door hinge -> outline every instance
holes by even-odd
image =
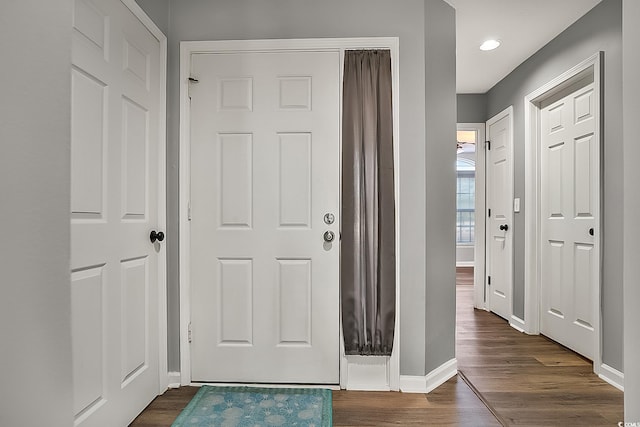
[[[191,204],[189,200],[187,208],[187,217],[188,221],[190,221],[192,220],[191,209]]]
[[[193,77],[189,77],[188,80],[189,85],[188,86],[188,94],[189,98],[191,98],[191,94],[192,84],[196,84],[200,81],[199,80]]]
[[[188,342],[191,343],[192,343],[192,326],[191,321],[188,326]]]
[[[488,217],[491,217],[491,210],[489,207],[488,212]]]
[[[488,149],[486,150],[491,150],[491,142],[490,140],[486,140],[485,143],[485,147]]]
[[[491,285],[491,276],[488,276],[488,285]]]

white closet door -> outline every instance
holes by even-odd
[[[594,308],[594,290],[599,284],[599,258],[596,254],[594,236],[597,231],[598,194],[599,182],[598,145],[595,137],[596,119],[594,115],[595,99],[593,83],[585,84],[575,84],[582,87],[561,98],[542,105],[541,116],[541,288],[540,330],[544,334],[590,359],[594,356],[595,344],[594,319],[598,314]]]
[[[510,321],[512,315],[513,257],[513,212],[512,208],[513,194],[513,179],[511,114],[508,109],[506,113],[501,113],[487,122],[487,135],[491,145],[486,154],[487,167],[486,171],[487,181],[487,207],[490,212],[486,220],[487,287],[487,309]]]
[[[75,424],[83,426],[124,426],[134,419],[159,392],[158,355],[158,260],[165,250],[149,241],[150,232],[157,227],[158,209],[157,193],[160,87],[160,43],[120,0],[76,0],[74,8],[71,84],[72,90],[71,195],[71,270],[73,371]]]

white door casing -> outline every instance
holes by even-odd
[[[525,118],[525,190],[527,213],[531,218],[527,222],[525,233],[525,331],[530,334],[539,334],[541,330],[541,319],[543,310],[541,293],[543,276],[542,268],[542,224],[544,217],[541,207],[544,189],[542,182],[542,129],[541,125],[542,113],[542,103],[551,99],[575,84],[587,77],[592,76],[593,90],[594,139],[592,143],[595,149],[591,153],[594,168],[590,171],[596,184],[592,189],[592,208],[594,227],[592,257],[595,261],[593,265],[591,296],[593,337],[591,343],[594,372],[609,382],[611,380],[605,376],[607,366],[602,365],[600,315],[601,296],[600,291],[602,254],[601,249],[602,236],[601,217],[601,161],[600,157],[601,137],[600,117],[601,105],[601,66],[603,59],[603,52],[598,52],[578,64],[540,87],[526,96],[524,100]]]
[[[164,68],[166,39],[135,4],[118,0],[76,0],[74,8],[71,83],[72,91],[71,186],[71,314],[75,425],[87,426],[128,425],[166,385],[166,360],[165,253],[163,245],[150,243],[150,230],[164,229]]]
[[[512,207],[513,199],[513,108],[509,107],[489,120],[486,127],[488,141],[490,145],[486,151],[486,206],[487,210],[486,223],[486,308],[511,322],[512,309],[513,259],[513,211]]]
[[[596,226],[599,181],[598,142],[596,135],[595,96],[592,74],[541,103],[541,153],[540,172],[541,182],[540,215],[541,224],[540,259],[540,332],[588,358],[593,360],[595,333],[594,328],[595,316],[592,291],[598,282],[598,267],[599,259],[595,250],[594,234],[600,230]]]
[[[199,53],[278,52],[302,51],[309,52],[339,52],[341,65],[345,49],[390,49],[392,54],[394,137],[394,164],[399,172],[399,111],[398,107],[399,79],[399,40],[395,37],[374,38],[316,39],[253,40],[219,41],[203,41],[181,42],[181,87],[180,138],[181,142],[180,165],[180,322],[181,385],[192,384],[191,365],[191,350],[189,341],[191,313],[191,247],[190,212],[191,174],[190,169],[191,149],[190,89],[189,78],[191,74],[191,55]],[[391,356],[375,362],[375,366],[361,370],[358,363],[344,356],[341,340],[340,377],[340,387],[345,388],[353,385],[357,388],[364,384],[366,389],[375,389],[398,390],[400,385],[399,361],[400,357],[400,322],[396,322],[396,329],[394,337],[394,350]],[[396,273],[396,314],[400,319],[400,269],[397,264]],[[396,205],[396,217],[399,217],[400,193],[400,172],[395,175]],[[396,263],[400,262],[400,238],[396,242]],[[396,235],[400,236],[400,222],[396,222]],[[340,69],[340,82],[342,78],[342,69]]]
[[[338,52],[254,52],[221,54],[196,54],[192,56],[191,73],[199,81],[191,86],[191,283],[192,377],[194,381],[338,384],[339,377],[339,241],[324,242],[323,232],[339,233],[339,126],[340,56]],[[325,223],[324,214],[333,214],[333,222]]]

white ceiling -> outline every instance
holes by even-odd
[[[602,0],[445,0],[456,9],[457,63],[457,93],[485,93],[523,62],[600,2]],[[498,39],[503,43],[496,50],[484,52],[479,50],[479,45],[487,39]]]

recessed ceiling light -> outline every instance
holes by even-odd
[[[480,49],[480,50],[487,51],[493,50],[500,46],[500,41],[492,39],[488,40],[487,40],[481,44]]]

